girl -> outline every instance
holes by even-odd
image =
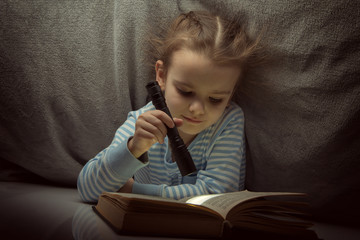
[[[176,199],[197,195],[236,191],[244,189],[245,162],[244,117],[241,108],[231,101],[241,80],[249,58],[255,53],[256,43],[252,44],[236,22],[231,22],[206,12],[189,12],[176,18],[165,35],[154,41],[158,61],[155,62],[156,80],[164,93],[168,107],[173,117],[173,120],[164,112],[156,110],[151,102],[139,110],[130,112],[126,121],[117,131],[111,144],[92,159],[84,166],[78,177],[78,190],[83,201],[95,202],[103,191],[119,191],[167,197]],[[177,126],[180,135],[183,139],[194,161],[197,171],[195,175],[182,177],[176,164],[172,159],[167,136],[166,126],[170,128]]]

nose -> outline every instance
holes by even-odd
[[[190,102],[189,109],[190,112],[195,115],[201,115],[205,113],[205,107],[204,103],[200,100],[198,99],[194,99],[194,100]]]

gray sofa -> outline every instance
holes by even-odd
[[[97,239],[110,239],[113,233],[101,220],[92,215],[91,206],[80,202],[76,189],[77,176],[83,165],[111,142],[115,130],[126,118],[128,112],[146,104],[145,83],[154,78],[153,65],[147,61],[149,47],[145,41],[151,31],[164,27],[170,19],[184,11],[205,9],[229,16],[239,15],[251,35],[263,31],[263,42],[271,61],[249,74],[249,83],[245,86],[248,94],[240,95],[238,102],[245,112],[247,144],[247,165],[246,188],[256,191],[287,191],[304,192],[309,195],[310,208],[319,237],[325,239],[360,239],[360,230],[356,220],[360,215],[360,143],[359,139],[360,129],[360,2],[350,0],[338,1],[334,0],[314,1],[299,0],[277,1],[240,0],[226,1],[207,0],[191,1],[140,0],[134,1],[18,1],[2,0],[0,4],[0,192],[1,233],[9,239],[27,238],[32,239]],[[97,222],[98,230],[84,228],[88,220]]]

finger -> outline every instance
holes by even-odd
[[[138,122],[138,126],[142,128],[146,131],[154,135],[154,136],[159,143],[163,143],[167,132],[167,130],[163,122],[155,116],[154,116],[151,114],[145,114],[141,116],[140,115]]]
[[[153,112],[154,116],[155,116],[163,122],[167,127],[172,128],[176,125],[175,124],[172,118],[166,113],[160,110],[157,110]]]
[[[177,127],[181,127],[183,123],[183,119],[175,118],[173,119],[175,124]]]
[[[154,113],[154,118],[150,119],[153,121],[151,123],[155,126],[161,131],[163,139],[165,137],[167,133],[167,125],[169,124],[174,125],[174,123],[172,122],[170,117],[165,113],[161,111]],[[169,123],[166,123],[167,122]]]
[[[142,127],[138,127],[136,131],[135,132],[134,136],[134,140],[137,144],[137,145],[141,146],[145,146],[149,147],[158,141],[155,135],[152,133],[148,131]]]

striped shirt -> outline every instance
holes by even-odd
[[[127,148],[128,139],[133,136],[135,129],[135,123],[139,115],[150,110],[155,110],[154,105],[150,102],[139,110],[130,112],[127,119],[121,127],[116,131],[115,136],[111,144],[99,153],[84,166],[78,177],[78,190],[83,201],[90,202],[96,202],[100,194],[105,191],[117,191],[127,182],[129,178],[134,177],[133,193],[137,193],[178,199],[191,196],[206,194],[211,194],[244,190],[245,168],[244,116],[240,107],[233,102],[226,109],[218,121],[198,134],[188,147],[190,153],[197,169],[197,174],[182,177],[176,163],[172,161],[167,136],[164,144],[155,143],[147,152],[148,161],[143,162],[135,158]]]

